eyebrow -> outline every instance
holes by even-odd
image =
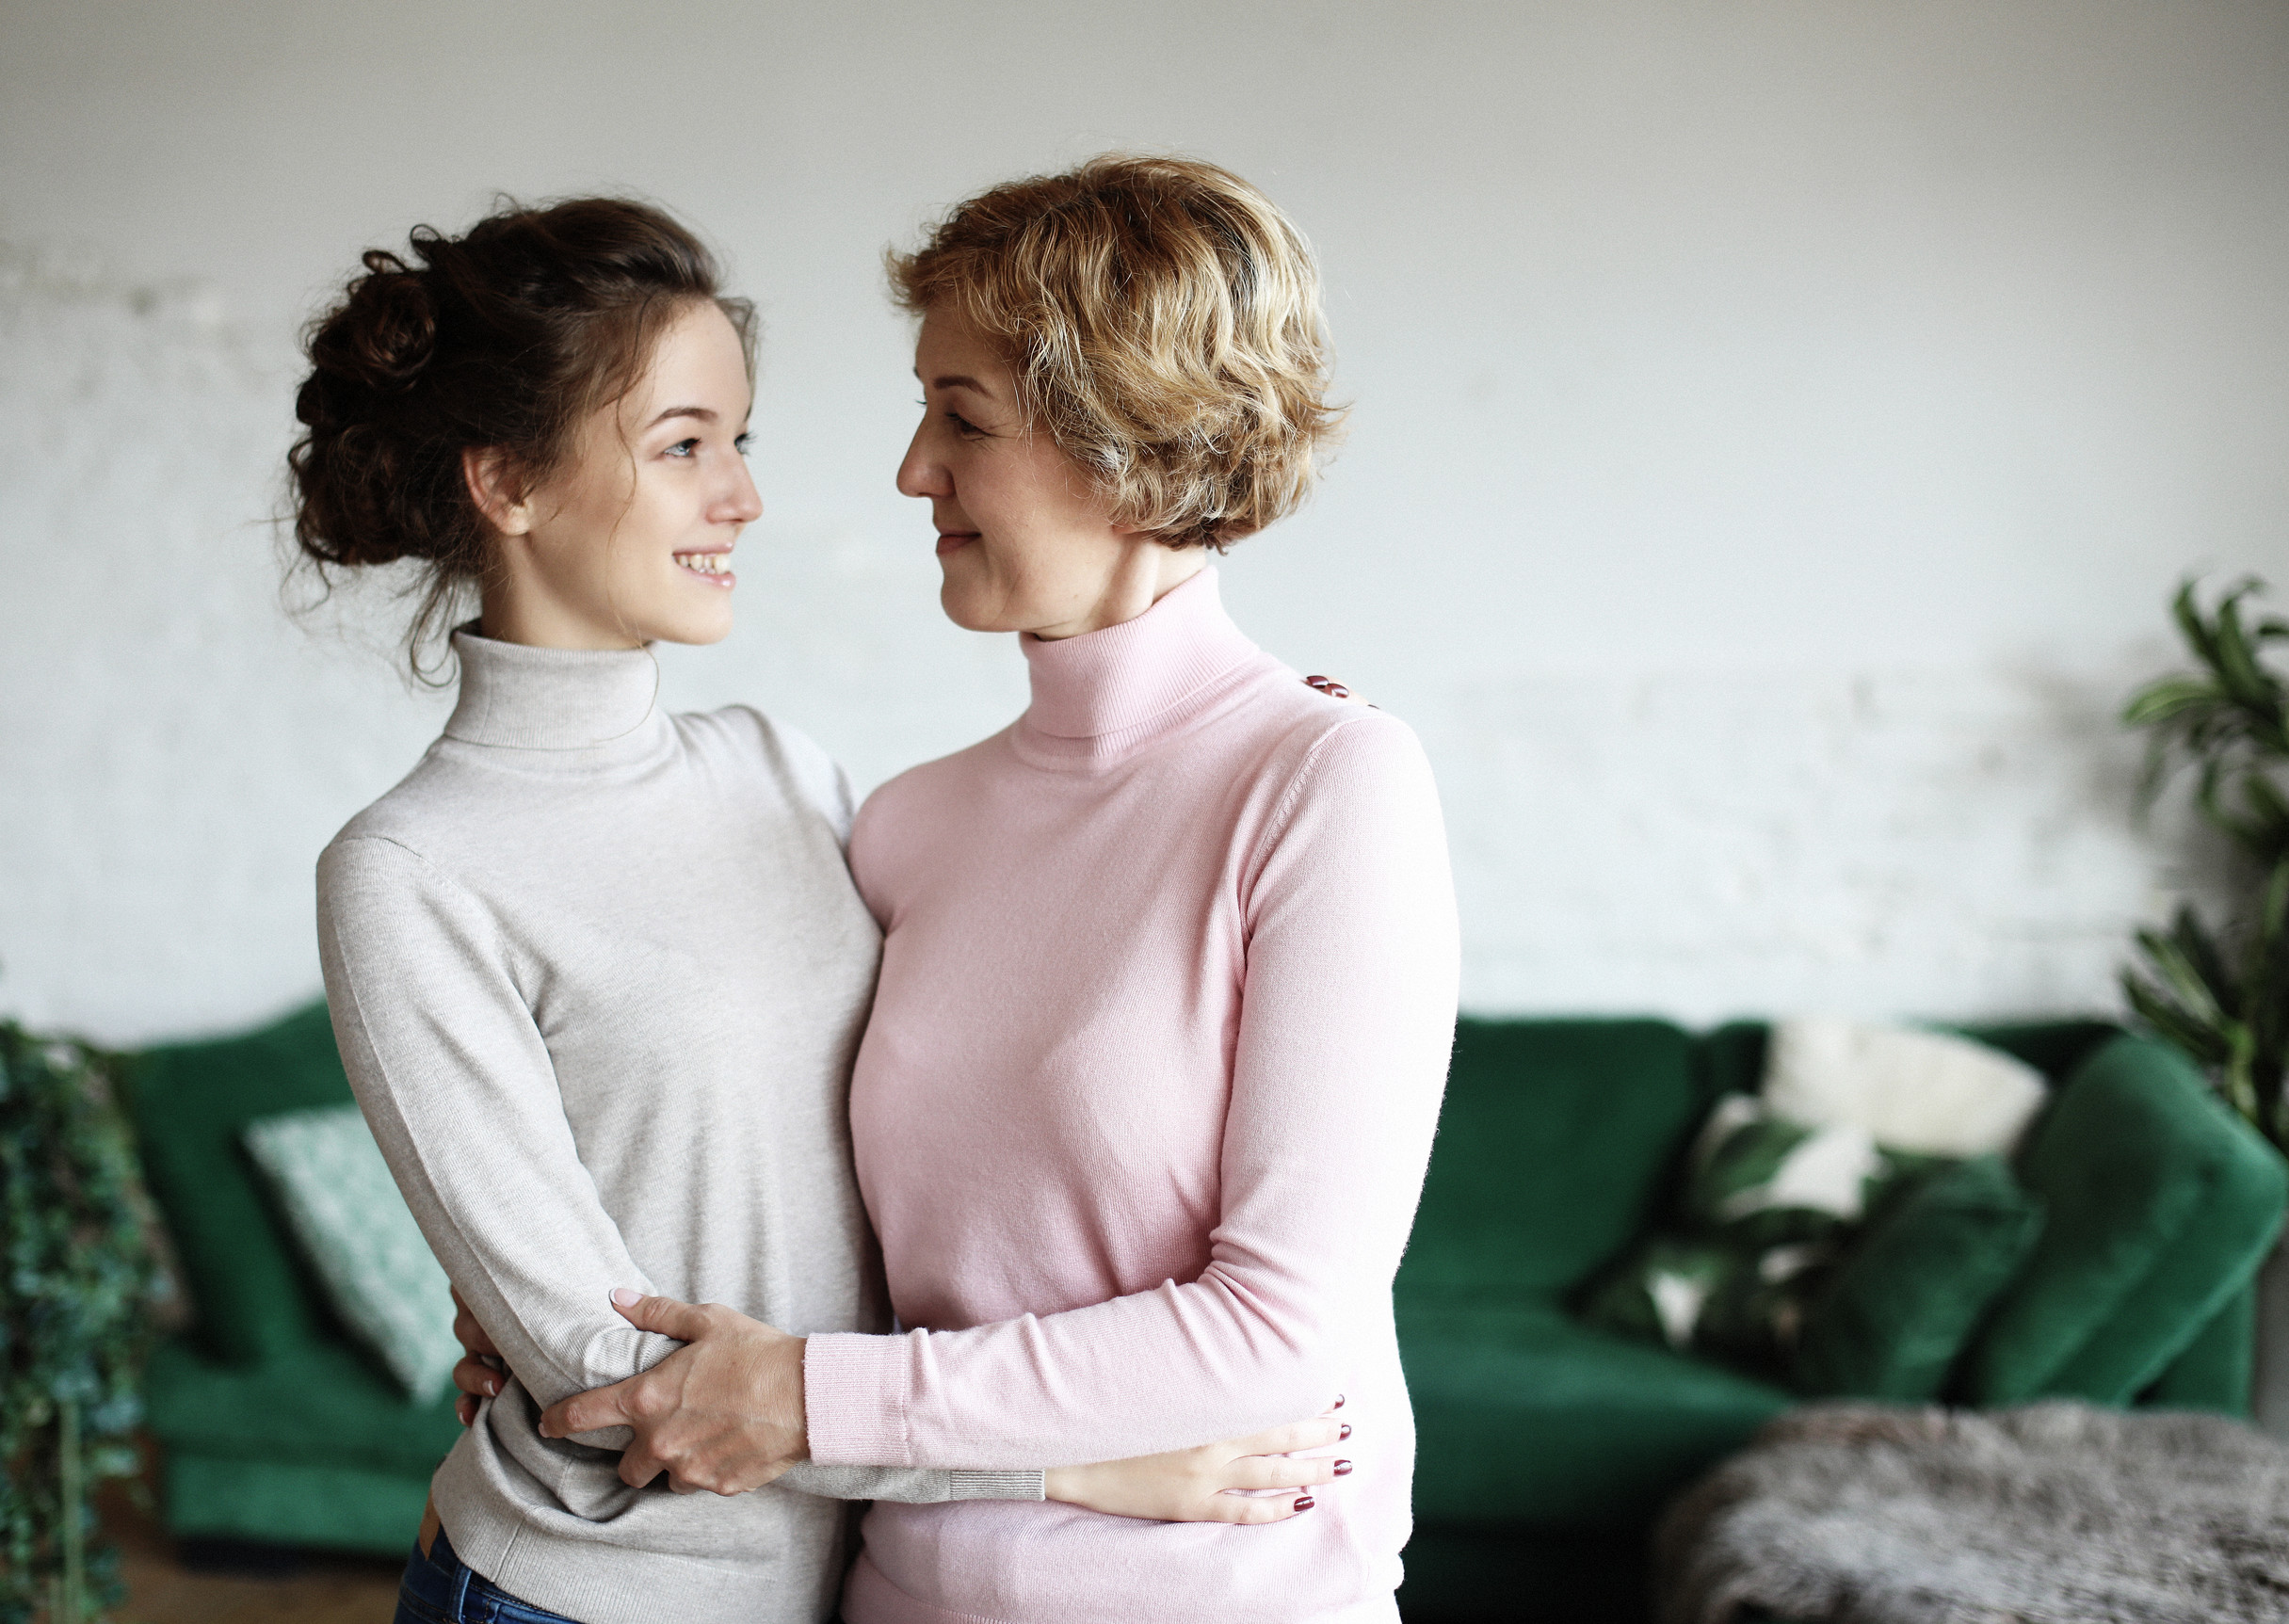
[[[966,387],[989,399],[997,398],[992,391],[975,378],[968,375],[943,375],[930,379],[930,387],[942,390],[962,387]]]
[[[691,417],[709,424],[718,421],[718,414],[711,409],[687,405],[671,407],[660,412],[644,426],[647,431],[652,427],[677,417]]]

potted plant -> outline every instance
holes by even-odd
[[[2123,991],[2139,1018],[2202,1065],[2225,1100],[2276,1148],[2289,1150],[2289,1099],[2284,1099],[2284,1073],[2289,1068],[2289,682],[2264,660],[2266,644],[2289,638],[2289,623],[2275,617],[2250,623],[2243,606],[2264,585],[2251,578],[2231,587],[2206,614],[2188,580],[2173,602],[2173,616],[2195,667],[2158,679],[2133,696],[2124,721],[2149,733],[2146,794],[2150,799],[2179,768],[2194,770],[2194,804],[2234,848],[2245,902],[2236,914],[2214,927],[2189,904],[2180,908],[2168,929],[2138,931],[2139,963],[2122,973]],[[2262,1284],[2258,1413],[2269,1429],[2289,1434],[2289,1253],[2277,1246]]]
[[[0,1624],[78,1624],[103,1618],[121,1596],[117,1554],[96,1540],[92,1491],[101,1479],[136,1473],[140,1374],[152,1335],[151,1307],[160,1280],[149,1239],[137,1162],[127,1125],[114,1102],[112,1057],[82,1043],[34,1037],[13,1021],[0,1021]]]

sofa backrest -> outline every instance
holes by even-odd
[[[247,1124],[260,1117],[352,1100],[325,1006],[321,1002],[243,1037],[159,1047],[134,1057],[127,1071],[127,1094],[150,1187],[166,1221],[196,1307],[198,1341],[214,1357],[236,1364],[262,1363],[306,1343],[316,1334],[324,1314],[240,1138]]]
[[[1664,1021],[1613,1019],[1485,1021],[1459,1021],[1447,1094],[1419,1216],[1397,1280],[1400,1293],[1420,1298],[1529,1300],[1559,1296],[1612,1257],[1651,1221],[1670,1172],[1712,1096],[1686,1032]]]
[[[1710,1105],[1724,1092],[1755,1092],[1761,1085],[1770,1029],[1765,1022],[1737,1021],[1697,1037],[1658,1019],[1463,1020],[1459,1021],[1447,1096],[1415,1230],[1398,1278],[1399,1292],[1422,1299],[1554,1300],[1574,1291],[1652,1224],[1671,1194],[1685,1149]],[[2034,1065],[2056,1084],[2120,1032],[2108,1022],[2076,1021],[1975,1026],[1959,1030]]]

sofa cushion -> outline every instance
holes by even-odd
[[[322,1002],[251,1034],[218,1040],[164,1046],[135,1056],[127,1070],[128,1092],[150,1184],[179,1254],[198,1313],[196,1335],[211,1354],[244,1364],[282,1356],[310,1342],[317,1324],[300,1269],[240,1138],[254,1118],[352,1099]]]
[[[2289,1186],[2281,1157],[2218,1101],[2187,1059],[2148,1038],[2120,1037],[2078,1067],[2031,1137],[2018,1166],[2022,1182],[2047,1204],[2049,1219],[2029,1264],[2005,1295],[1969,1357],[1966,1397],[1976,1404],[2004,1406],[2050,1395],[2124,1405],[2162,1375],[2248,1281],[2278,1230]]]
[[[404,1559],[418,1529],[427,1491],[427,1477],[339,1466],[257,1461],[173,1450],[166,1456],[164,1507],[168,1529],[179,1537],[310,1546]],[[234,1616],[277,1619],[287,1616],[266,1608]],[[330,1611],[317,1616],[340,1617],[344,1613]]]
[[[1468,1527],[1523,1521],[1544,1527],[1612,1528],[1640,1522],[1701,1470],[1742,1445],[1759,1425],[1793,1402],[1782,1390],[1641,1343],[1581,1327],[1555,1307],[1434,1304],[1418,1300],[1400,1303],[1399,1338],[1419,1435],[1414,1505],[1424,1525]]]
[[[1940,1398],[1955,1363],[1989,1310],[2038,1245],[2043,1218],[2041,1204],[2020,1187],[1999,1156],[1982,1155],[1931,1172],[1878,1215],[1808,1313],[1796,1356],[1793,1386],[1809,1394],[1920,1403]]]
[[[450,1397],[431,1402],[411,1402],[352,1348],[334,1340],[314,1341],[267,1365],[246,1366],[217,1363],[185,1339],[173,1337],[158,1347],[146,1374],[146,1400],[152,1431],[170,1449],[209,1456],[409,1474],[425,1481],[461,1433]]]
[[[1651,1020],[1495,1021],[1459,1021],[1447,1094],[1420,1212],[1398,1284],[1401,1295],[1454,1300],[1547,1301],[1567,1291],[1620,1251],[1649,1221],[1706,1101],[1685,1034],[1670,1024]]]

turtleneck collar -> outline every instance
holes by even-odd
[[[547,649],[490,639],[476,634],[474,623],[456,630],[451,638],[460,669],[459,700],[443,731],[447,737],[464,743],[539,751],[588,750],[618,743],[639,746],[661,721],[655,703],[659,680],[658,666],[648,649],[595,651]]]
[[[1020,643],[1030,668],[1031,703],[1018,724],[1020,741],[1047,755],[1104,758],[1123,752],[1180,725],[1214,700],[1233,675],[1261,655],[1221,606],[1217,570],[1210,567],[1164,595],[1145,614],[1126,622],[1069,638],[1047,641],[1021,633]]]

